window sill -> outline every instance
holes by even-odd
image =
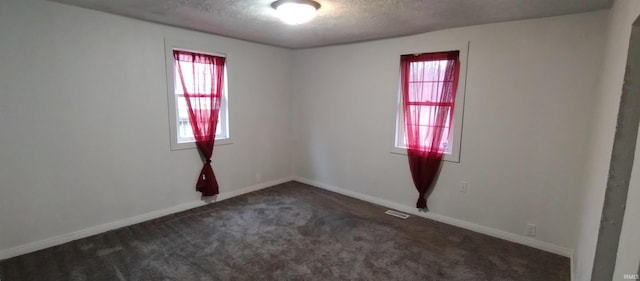
[[[172,143],[171,146],[171,151],[181,150],[190,149],[196,149],[196,145],[195,142],[187,142],[185,143]],[[233,144],[233,142],[231,138],[226,138],[222,139],[216,139],[214,145],[214,147],[228,145]]]
[[[459,155],[456,155],[452,153],[445,153],[443,159],[443,161],[455,163],[460,163],[460,160]],[[407,155],[407,149],[394,146],[391,149],[390,153],[400,155]]]

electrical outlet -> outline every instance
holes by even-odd
[[[534,237],[536,236],[536,225],[534,224],[528,223],[530,224],[527,224],[525,233],[527,236]]]
[[[459,184],[459,192],[466,193],[468,190],[468,182],[464,181],[460,181]]]

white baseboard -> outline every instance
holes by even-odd
[[[112,222],[65,234],[26,244],[20,245],[15,247],[0,251],[0,260],[6,259],[66,243],[72,241],[135,224],[183,211],[202,206],[211,203],[217,202],[248,193],[276,185],[292,181],[294,177],[287,177],[280,179],[266,182],[228,192],[218,194],[215,198],[215,200],[207,201],[198,200],[159,210]]]
[[[397,203],[338,187],[299,177],[295,177],[294,180],[303,183],[324,189],[358,199],[410,214],[430,219],[483,234],[520,244],[567,257],[571,257],[573,252],[571,249],[544,242],[527,237],[488,227],[457,219],[429,212],[421,212],[414,208]]]
[[[570,279],[571,281],[575,281],[575,271],[574,273],[575,267],[575,263],[574,265],[575,259],[575,253],[572,253],[570,257]]]

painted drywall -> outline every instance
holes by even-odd
[[[640,64],[640,30],[634,27],[631,32],[625,75],[617,118],[616,129],[613,145],[603,206],[591,279],[596,280],[613,280],[619,246],[619,240],[621,236],[624,221],[631,218],[625,218],[626,206],[633,168],[640,117],[640,80],[636,79]]]
[[[638,149],[640,144],[636,143],[635,160],[629,185],[626,207],[621,235],[620,235],[613,280],[629,280],[630,278],[625,279],[625,275],[638,274],[640,262],[640,235],[640,206],[640,163],[640,149]]]
[[[569,253],[575,242],[577,214],[585,164],[595,91],[600,68],[607,11],[584,14],[461,28],[407,37],[354,44],[293,51],[293,139],[296,150],[294,157],[297,176],[410,207],[414,207],[417,195],[411,180],[406,156],[390,153],[394,137],[400,54],[431,50],[445,45],[470,41],[469,56],[460,163],[445,162],[434,191],[428,201],[432,213],[523,236],[526,223],[537,224],[537,240],[566,248]],[[458,192],[458,181],[469,181],[468,193]]]
[[[166,87],[164,37],[206,44],[226,54],[228,59],[230,133],[235,143],[216,147],[213,160],[222,193],[232,193],[243,188],[291,176],[289,144],[290,50],[282,49],[165,26],[46,1],[32,0],[1,0],[0,5],[0,159],[0,251],[29,243],[199,200],[199,194],[193,188],[202,163],[195,149],[171,151],[169,144],[169,126]]]
[[[597,97],[593,107],[594,114],[592,120],[593,127],[589,137],[589,150],[585,174],[585,179],[581,202],[579,224],[574,256],[574,272],[575,280],[590,280],[592,271],[607,180],[617,117],[627,58],[627,53],[632,23],[640,13],[640,2],[631,0],[617,0],[610,11],[605,40],[605,48],[597,90]]]
[[[629,280],[638,277],[629,277],[640,273],[640,238],[640,218],[640,177],[640,148],[637,141],[637,133],[636,135],[636,145],[634,165],[631,171],[625,208],[624,218],[618,244],[615,267],[613,275],[613,280]],[[636,104],[629,108],[638,111],[638,106],[637,101],[640,96],[640,75],[638,75],[640,68],[640,21],[636,19],[631,32],[627,62],[627,66],[623,88],[623,94],[629,95],[627,100],[636,100]],[[620,208],[620,204],[614,207]]]

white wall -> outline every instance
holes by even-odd
[[[216,147],[213,160],[222,193],[236,192],[241,189],[291,176],[289,144],[290,58],[289,50],[194,32],[39,0],[1,0],[0,9],[0,251],[28,243],[199,200],[194,185],[201,163],[196,149],[170,151],[164,44],[164,37],[207,44],[228,55],[228,63],[231,134],[235,143]]]
[[[590,135],[589,154],[587,168],[585,172],[586,180],[584,186],[576,245],[574,259],[575,266],[574,273],[577,280],[590,280],[593,264],[604,198],[618,111],[627,57],[627,53],[632,23],[640,13],[640,1],[630,0],[616,0],[610,12],[605,40],[606,44],[598,87],[596,101],[594,105],[593,128]],[[632,187],[630,187],[629,199],[633,194]],[[625,216],[625,225],[629,219]]]
[[[625,280],[625,274],[637,274],[640,263],[640,232],[640,164],[640,143],[636,143],[635,158],[629,187],[626,207],[623,224],[622,231],[619,242],[618,251],[616,259],[616,265],[613,280]]]
[[[569,253],[574,244],[580,192],[586,158],[588,136],[597,80],[600,68],[607,11],[584,14],[460,28],[407,37],[338,46],[293,51],[293,136],[297,150],[295,157],[296,174],[303,178],[414,208],[417,194],[411,180],[406,156],[389,153],[394,133],[400,54],[419,52],[435,45],[470,40],[467,87],[460,163],[445,163],[435,189],[428,202],[433,213],[519,235],[523,234],[526,222],[537,224],[539,241],[562,247]],[[469,181],[469,193],[459,193],[457,187],[460,180]]]

